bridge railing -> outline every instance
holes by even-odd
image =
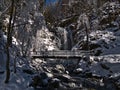
[[[88,51],[69,51],[65,50],[61,50],[59,51],[38,51],[32,52],[32,55],[47,56],[78,56],[82,54],[89,53]]]

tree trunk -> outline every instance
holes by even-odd
[[[89,43],[89,36],[90,26],[89,24],[89,28],[87,24],[89,22],[89,20],[86,21],[88,22],[83,24],[85,24],[86,37],[86,43],[87,47],[86,48],[88,52],[90,50]],[[86,53],[86,57],[88,61],[89,64],[90,62],[90,57],[89,53]]]
[[[9,65],[10,61],[10,53],[9,48],[12,43],[11,37],[12,37],[11,33],[12,29],[12,24],[13,14],[14,4],[14,0],[12,0],[11,9],[9,23],[7,37],[7,41],[6,48],[7,54],[6,67],[6,76],[5,83],[8,83],[9,82],[10,74],[10,69]]]
[[[10,74],[10,70],[9,65],[10,59],[9,46],[8,44],[6,47],[7,51],[7,55],[6,68],[6,78],[5,83],[8,83],[9,82]]]
[[[85,23],[85,25],[86,37],[86,39],[87,51],[89,51],[89,30],[86,25]]]

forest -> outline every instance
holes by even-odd
[[[120,90],[120,0],[0,0],[0,90]]]

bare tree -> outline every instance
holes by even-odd
[[[12,0],[11,3],[11,7],[10,14],[9,23],[7,35],[7,41],[6,48],[7,54],[6,67],[6,76],[5,83],[8,83],[9,82],[10,74],[10,69],[9,65],[10,61],[10,53],[9,49],[12,42],[11,39],[12,35],[11,37],[12,33],[11,35],[12,29],[12,21],[13,17],[14,5],[14,0]]]

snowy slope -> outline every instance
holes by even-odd
[[[119,86],[120,84],[120,40],[120,33],[119,24],[117,21],[113,22],[115,21],[111,22],[114,27],[111,26],[107,27],[107,25],[103,25],[104,29],[91,31],[90,36],[90,48],[92,52],[91,51],[90,61],[89,63],[86,61],[84,57],[80,60],[79,65],[75,69],[81,72],[78,72],[80,73],[75,76],[81,78],[82,78],[79,74],[82,75],[84,78],[90,75],[98,77],[100,77],[100,81],[105,84],[105,80],[106,78],[111,79],[111,78],[115,79],[115,83],[117,82]],[[14,37],[13,47],[11,49],[10,47],[11,56],[11,60],[10,64],[11,68],[11,74],[10,83],[6,84],[4,83],[5,77],[5,67],[6,55],[5,51],[6,37],[5,35],[0,33],[1,34],[0,37],[0,90],[34,90],[34,88],[29,86],[34,75],[33,71],[30,69],[32,69],[29,62],[27,62],[28,59],[18,56],[16,60],[17,60],[17,73],[12,72],[14,71],[13,64],[16,53],[19,49],[15,46],[18,45]],[[34,43],[36,48],[36,50],[58,50],[57,45],[56,47],[56,42],[54,39],[54,35],[51,33],[50,33],[48,29],[44,28],[41,28],[44,30],[37,31],[37,34],[36,43]],[[45,65],[43,69],[47,71],[44,72],[49,72],[51,76],[52,75],[57,72],[56,76],[52,79],[56,80],[61,79],[60,81],[64,84],[61,80],[65,81],[69,79],[69,71],[66,71],[66,69],[64,66],[60,65],[56,65],[58,67],[54,67],[55,65],[47,65],[52,67],[50,67],[50,68],[46,66]],[[39,59],[35,59],[33,64],[37,67],[38,72],[40,72],[39,69],[44,62],[47,64],[47,61],[43,61]],[[74,47],[75,48],[81,49],[83,47],[79,44]],[[30,74],[30,71],[26,73],[25,70],[30,70],[32,74]],[[66,83],[71,85],[69,81]],[[48,81],[45,81],[45,83],[48,83]],[[86,38],[87,37],[84,37],[84,41]],[[91,82],[94,82],[94,80],[92,81],[91,79]],[[71,84],[74,86],[75,86],[75,84]],[[117,90],[115,89],[110,89],[113,90]],[[66,89],[64,90],[68,90],[70,89]],[[109,85],[109,83],[106,84]],[[111,88],[107,89],[108,90]],[[62,75],[63,73],[63,77]],[[67,76],[68,74],[68,78]]]

